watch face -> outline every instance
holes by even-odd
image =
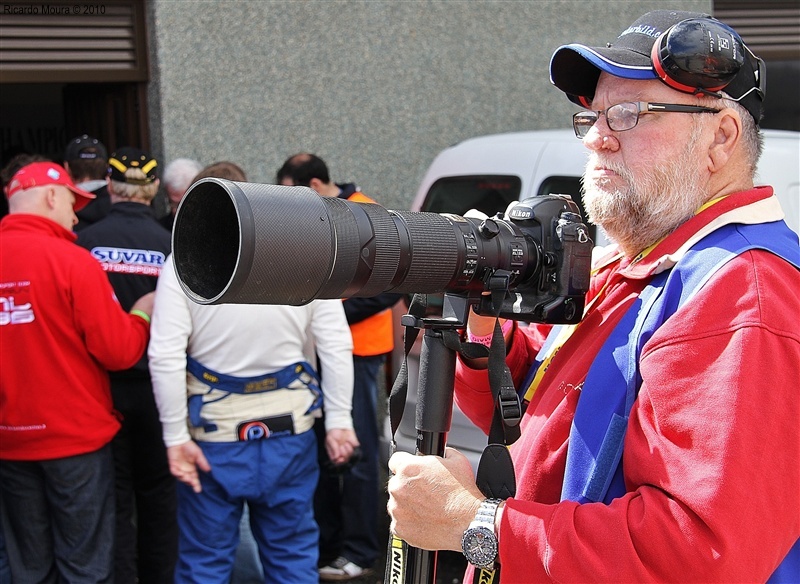
[[[469,562],[478,567],[485,568],[491,567],[495,562],[497,555],[497,540],[492,530],[485,527],[480,526],[466,530],[462,538],[462,549],[465,556]]]

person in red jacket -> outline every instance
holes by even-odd
[[[482,493],[466,458],[451,448],[441,457],[397,453],[390,459],[389,508],[393,533],[417,548],[462,550],[471,565],[467,582],[797,582],[800,527],[800,427],[799,423],[800,336],[796,322],[800,309],[800,247],[770,186],[754,186],[754,174],[761,148],[759,130],[765,89],[763,65],[731,28],[705,14],[659,10],[645,14],[605,46],[564,45],[555,51],[550,63],[551,82],[582,108],[573,118],[574,131],[590,152],[584,176],[584,202],[590,219],[604,228],[615,244],[596,257],[582,322],[553,332],[546,349],[516,323],[508,327],[506,363],[525,402],[518,440],[510,446],[517,491],[503,500]],[[493,405],[485,362],[461,360],[456,370],[455,395],[459,408],[486,432],[490,427]],[[482,341],[493,335],[494,318],[470,315],[467,335]]]
[[[10,213],[0,221],[0,442],[0,490],[13,581],[111,582],[113,575],[114,505],[113,459],[110,444],[120,425],[111,400],[108,371],[130,368],[141,358],[148,342],[153,293],[141,297],[126,314],[118,302],[103,270],[88,251],[77,246],[72,228],[78,222],[75,213],[93,199],[93,194],[76,187],[64,168],[51,162],[36,162],[19,169],[5,188]]]

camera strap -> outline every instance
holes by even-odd
[[[499,320],[496,319],[491,343],[488,349],[488,369],[489,383],[494,402],[493,416],[488,438],[488,443],[481,456],[476,476],[476,484],[483,494],[490,498],[507,499],[515,496],[516,491],[516,480],[513,463],[508,446],[518,439],[520,435],[519,424],[522,412],[522,404],[514,386],[512,377],[506,363],[506,344]],[[475,568],[472,580],[473,584],[492,584],[500,581],[500,566],[496,563],[494,569]],[[465,342],[465,347],[472,344]]]
[[[505,445],[510,445],[520,437],[520,430],[519,425],[522,415],[522,406],[520,398],[517,392],[509,369],[506,363],[506,348],[504,336],[498,319],[495,324],[492,340],[489,349],[488,373],[490,386],[495,404],[493,419],[489,435],[489,443],[498,443],[502,440]]]
[[[499,320],[496,320],[491,343],[488,349],[488,371],[489,383],[494,402],[493,415],[488,437],[488,443],[482,454],[477,471],[476,483],[483,494],[491,498],[505,499],[514,496],[516,491],[516,478],[508,446],[518,439],[520,435],[519,423],[521,418],[522,406],[510,373],[505,361],[506,351],[504,338]],[[475,343],[463,343],[464,353],[475,351]]]
[[[408,356],[421,330],[413,326],[404,326],[404,349],[403,360],[389,395],[389,414],[391,430],[391,455],[396,449],[396,441],[395,437],[402,418],[407,397],[408,383]],[[427,307],[427,296],[420,294],[414,294],[408,308],[408,314],[420,320],[425,314]]]
[[[488,380],[494,403],[493,414],[488,437],[488,443],[482,454],[477,474],[477,485],[487,497],[504,499],[515,496],[516,488],[516,479],[508,447],[520,437],[519,425],[522,415],[522,403],[514,385],[513,379],[506,363],[506,344],[499,318],[496,317],[492,336],[488,351]],[[487,284],[490,294],[482,298],[481,310],[486,314],[499,314],[507,295],[509,273],[499,270],[489,276]],[[474,347],[475,343],[465,343],[463,348]],[[465,350],[462,355],[469,356]]]

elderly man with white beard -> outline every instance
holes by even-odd
[[[552,83],[585,110],[573,115],[574,130],[591,153],[584,175],[585,207],[591,221],[601,226],[615,243],[595,258],[583,321],[575,326],[554,327],[542,349],[540,325],[504,327],[508,366],[524,405],[520,437],[510,448],[516,482],[511,497],[495,499],[480,491],[466,457],[449,447],[444,458],[397,453],[390,459],[389,506],[392,532],[416,548],[462,550],[470,564],[465,582],[699,581],[716,582],[795,581],[800,573],[800,471],[800,391],[800,335],[796,323],[800,308],[800,249],[770,186],[754,186],[754,173],[761,149],[759,130],[765,87],[764,64],[730,27],[704,14],[659,10],[644,15],[607,46],[562,45],[549,64]],[[454,398],[461,409],[488,434],[495,406],[484,359],[459,359]],[[470,314],[467,337],[485,342],[495,329],[495,319]]]

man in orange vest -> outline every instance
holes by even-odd
[[[392,306],[401,298],[400,294],[385,293],[371,298],[349,298],[342,300],[353,339],[354,383],[352,416],[357,437],[361,445],[361,457],[348,469],[338,469],[329,464],[323,464],[315,499],[316,516],[320,529],[320,579],[324,581],[346,581],[369,574],[380,553],[377,518],[378,470],[378,431],[377,414],[378,376],[387,354],[393,350]],[[322,196],[337,197],[353,202],[375,203],[352,183],[337,184],[331,181],[328,169],[323,160],[313,154],[300,153],[288,158],[277,174],[277,183],[286,186],[308,186]]]

